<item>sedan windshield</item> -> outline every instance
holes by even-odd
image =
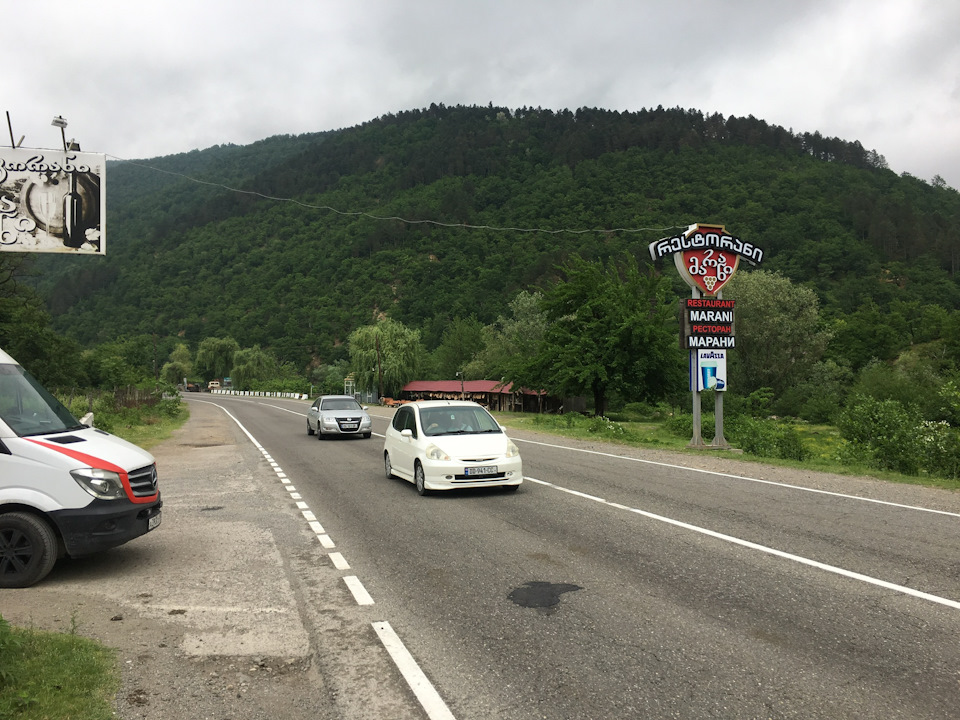
[[[335,398],[321,401],[320,411],[360,411],[361,407],[356,400],[348,398]]]
[[[84,427],[65,407],[20,366],[8,364],[0,364],[0,418],[19,436],[45,434],[79,429]]]
[[[420,414],[421,422],[425,435],[430,436],[459,434],[498,433],[502,432],[498,423],[489,413],[482,408],[476,407],[452,407],[428,408],[422,409]]]

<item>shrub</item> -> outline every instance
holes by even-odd
[[[743,415],[731,417],[725,427],[725,435],[730,443],[755,456],[803,461],[810,456],[810,452],[804,444],[800,435],[792,424],[771,420],[762,420]]]
[[[670,417],[664,425],[665,429],[672,434],[678,437],[690,439],[693,434],[693,418],[692,414],[678,413]],[[712,413],[703,413],[701,416],[701,437],[705,440],[709,441],[714,437],[715,429],[715,419]]]
[[[870,458],[877,467],[912,475],[918,474],[921,467],[924,450],[920,432],[921,420],[915,409],[906,407],[896,400],[883,400],[857,395],[853,403],[839,413],[837,420],[838,428],[843,439],[853,445],[852,452],[865,458]]]
[[[644,402],[632,402],[624,405],[622,412],[615,414],[610,412],[609,417],[629,422],[657,422],[662,421],[670,416],[673,412],[671,407],[664,403],[660,403],[654,406]]]

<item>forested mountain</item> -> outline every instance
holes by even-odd
[[[257,343],[298,366],[342,358],[348,333],[385,315],[422,330],[428,347],[435,347],[450,321],[473,316],[482,324],[493,322],[520,290],[534,288],[552,277],[557,264],[573,254],[600,260],[627,251],[646,263],[648,243],[695,222],[717,223],[765,251],[763,267],[816,290],[825,316],[846,316],[873,302],[881,312],[895,302],[960,310],[960,194],[949,188],[890,171],[881,155],[854,142],[791,131],[754,119],[661,108],[626,114],[597,109],[563,110],[434,106],[375,119],[360,126],[327,133],[275,137],[247,146],[223,146],[139,162],[108,164],[107,257],[35,257],[38,287],[53,315],[55,329],[90,346],[125,335],[155,334],[167,348],[177,341],[195,345],[206,336],[230,335],[246,348]],[[690,293],[669,266],[679,296]]]

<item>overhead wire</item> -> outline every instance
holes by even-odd
[[[393,215],[388,216],[378,215],[365,211],[344,211],[331,206],[309,203],[292,198],[279,197],[252,190],[231,187],[222,183],[203,180],[182,173],[161,168],[107,154],[107,157],[151,170],[183,178],[195,183],[219,188],[235,193],[253,196],[277,202],[289,203],[310,209],[330,211],[335,214],[348,217],[364,217],[379,221],[396,221],[411,225],[430,225],[445,228],[507,232],[554,234],[571,234],[578,235],[596,233],[604,234],[619,233],[668,232],[685,226],[626,228],[588,228],[584,229],[568,228],[553,229],[541,228],[533,228],[455,223],[426,219],[414,219]]]

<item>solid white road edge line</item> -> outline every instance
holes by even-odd
[[[511,437],[514,442],[526,443],[546,447],[607,457],[622,460],[688,471],[698,473],[769,485],[807,492],[884,505],[960,518],[960,513],[939,510],[897,503],[870,498],[822,490],[773,481],[732,474],[649,460],[600,451],[590,450]]]
[[[455,720],[455,717],[443,701],[441,697],[390,625],[386,622],[376,622],[372,625],[384,646],[422,706],[430,720]]]
[[[827,564],[756,543],[724,534],[646,511],[586,495],[549,482],[530,477],[524,476],[526,480],[576,496],[590,499],[613,508],[623,510],[720,540],[763,552],[777,557],[904,594],[960,610],[960,602],[934,595]]]

